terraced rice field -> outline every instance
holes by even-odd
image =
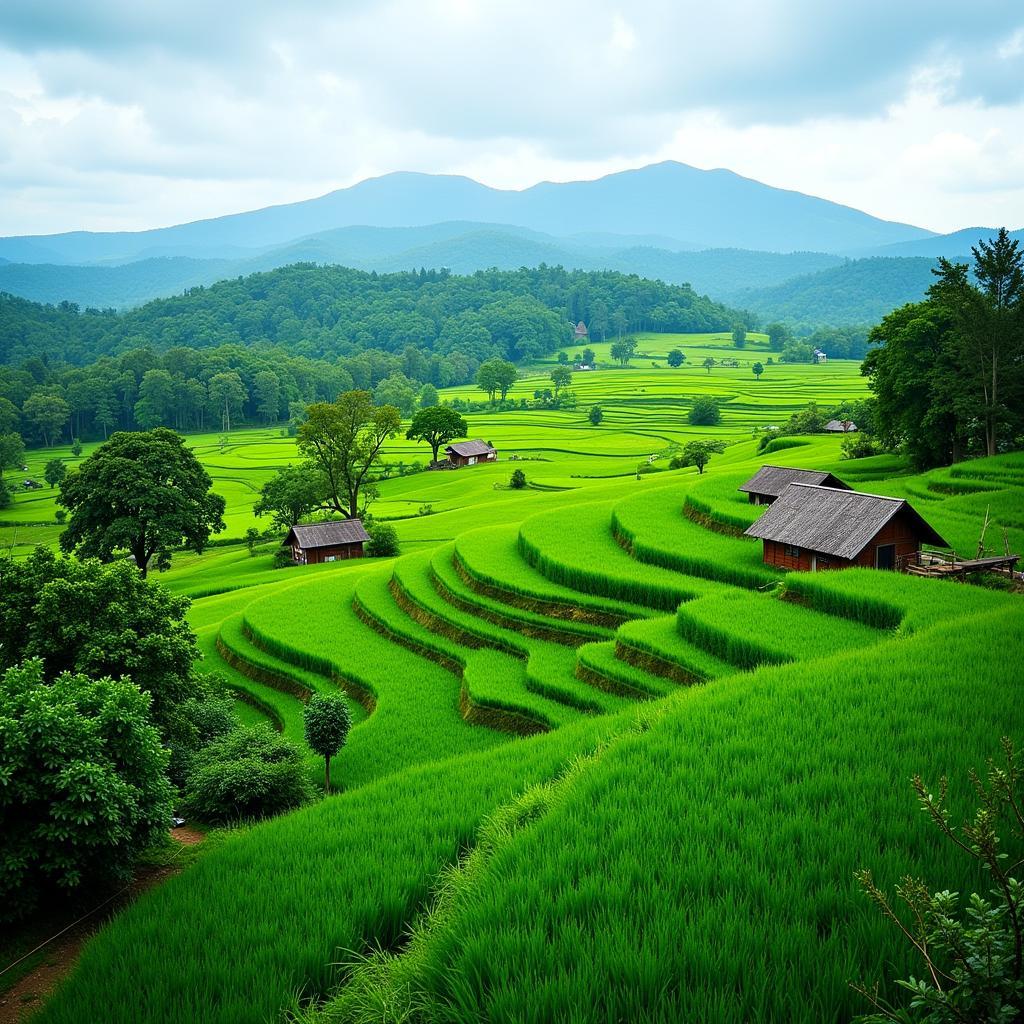
[[[496,465],[474,467],[472,472],[418,474],[384,480],[375,513],[384,517],[414,517],[425,504],[449,518],[402,521],[403,536],[411,543],[454,538],[468,523],[467,513],[493,516],[492,522],[509,521],[506,510],[488,508],[507,499],[507,492],[494,489],[507,483],[513,454],[535,486],[578,491],[631,475],[652,456],[665,456],[673,445],[710,434],[708,428],[690,427],[685,417],[695,396],[712,395],[722,401],[723,423],[710,432],[730,442],[749,438],[752,427],[781,422],[812,399],[824,404],[866,396],[866,384],[855,361],[837,361],[821,366],[769,366],[758,382],[748,364],[769,358],[765,341],[752,341],[744,351],[734,350],[725,335],[639,335],[639,345],[651,358],[636,357],[628,369],[615,368],[607,353],[610,344],[594,344],[602,361],[598,370],[574,373],[572,385],[579,402],[574,411],[518,410],[507,412],[476,411],[468,415],[471,436],[487,438],[500,449],[500,461]],[[241,538],[249,527],[267,525],[251,515],[263,483],[280,468],[296,460],[295,442],[280,428],[234,430],[225,438],[221,434],[192,435],[188,440],[227,502],[225,538]],[[54,521],[56,491],[45,489],[18,493],[13,507],[0,511],[0,546],[24,555],[37,543],[55,544],[60,531]],[[65,459],[72,468],[80,461],[66,446],[28,452],[27,473],[7,472],[16,489],[26,476],[42,481],[45,462],[54,457]],[[387,445],[384,458],[394,467],[429,461],[427,447],[405,440],[404,433]],[[508,397],[532,399],[535,390],[551,387],[550,364],[526,372]],[[462,398],[480,404],[487,396],[470,385],[441,392],[444,400]],[[530,490],[518,496],[518,506],[546,507],[551,494]],[[709,353],[717,359],[737,358],[740,367],[717,367],[709,374],[699,365]],[[687,363],[679,369],[668,368],[664,355],[677,346],[687,354]],[[605,417],[599,429],[591,427],[586,416],[592,404],[601,404]],[[833,455],[838,458],[838,440],[833,439]],[[96,446],[87,443],[82,458]]]
[[[592,482],[575,492],[475,492],[477,475],[446,473],[439,489],[468,481],[461,505],[400,524],[407,551],[398,559],[274,574],[260,558],[185,563],[166,578],[178,592],[228,591],[195,600],[191,614],[208,660],[274,726],[294,736],[308,692],[341,687],[363,711],[332,774],[339,795],[238,835],[177,878],[141,899],[88,945],[79,966],[39,1017],[45,1023],[281,1020],[289,1007],[306,1021],[841,1021],[863,1008],[848,981],[900,976],[910,968],[905,947],[857,891],[853,871],[868,866],[883,886],[920,871],[943,887],[971,890],[980,881],[951,849],[936,844],[907,787],[911,774],[950,775],[955,807],[967,807],[966,771],[994,752],[999,736],[1024,731],[1018,673],[1004,651],[1024,649],[1024,606],[1019,595],[866,570],[785,576],[761,565],[758,544],[734,534],[757,513],[734,491],[762,462],[743,439],[700,476],[688,471]],[[891,459],[836,465],[834,440],[816,439],[772,456],[785,464],[821,466],[864,487],[911,493],[938,530],[968,533],[979,492],[1011,513],[1023,492],[1024,462],[1011,455],[925,476],[894,476]]]

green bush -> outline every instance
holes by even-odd
[[[81,886],[122,881],[129,875],[138,855],[165,833],[170,821],[172,792],[165,774],[168,758],[149,716],[150,698],[126,680],[97,679],[64,673],[49,684],[44,678],[42,661],[35,659],[7,669],[0,682],[0,899],[0,920],[15,920],[30,912],[40,901],[60,893],[67,895]]]
[[[13,502],[13,497],[6,483],[2,477],[0,477],[0,510],[9,507]]]
[[[513,489],[523,489],[526,487],[527,481],[525,473],[522,469],[516,468],[511,475],[509,486]]]
[[[688,422],[692,425],[718,425],[722,419],[718,401],[710,396],[700,396],[695,398],[688,415]]]
[[[192,771],[186,783],[182,806],[186,813],[207,822],[216,824],[269,817],[302,805],[311,799],[312,792],[301,751],[293,744],[266,727],[238,728],[208,745],[195,756]]]
[[[398,536],[394,527],[386,523],[376,523],[367,529],[370,539],[366,546],[366,554],[371,557],[389,557],[398,555],[400,548]]]

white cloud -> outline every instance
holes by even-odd
[[[823,8],[810,0],[732,0],[714,5],[641,0],[631,4],[481,0],[390,0],[332,7],[298,0],[287,5],[226,0],[214,18],[199,0],[139,5],[129,0],[97,0],[85,17],[81,5],[8,0],[0,12],[0,234],[152,226],[302,198],[396,169],[465,173],[499,187],[523,187],[543,178],[567,181],[670,157],[704,167],[726,166],[748,176],[855,205],[882,216],[946,230],[979,222],[1024,225],[1024,28],[1005,2],[978,0],[969,11],[950,2],[872,0]]]

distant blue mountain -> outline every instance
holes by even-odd
[[[888,256],[926,257],[970,260],[972,247],[977,245],[980,239],[992,239],[998,234],[998,228],[978,227],[970,227],[948,234],[890,244],[871,252],[871,255]],[[1011,238],[1019,240],[1024,247],[1024,229],[1009,232]]]
[[[665,162],[588,181],[541,183],[521,191],[494,189],[465,177],[401,172],[370,179],[315,199],[147,231],[98,233],[85,232],[0,238],[0,257],[27,263],[72,263],[123,262],[155,257],[238,258],[281,247],[327,230],[362,225],[373,227],[412,227],[459,221],[511,225],[556,236],[582,236],[580,242],[609,235],[651,236],[676,242],[679,249],[736,248],[780,252],[810,251],[844,253],[926,238],[932,233],[909,225],[880,220],[855,209],[793,191],[775,188],[725,170],[701,170],[675,162]]]

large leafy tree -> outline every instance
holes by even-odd
[[[398,409],[389,405],[375,406],[369,393],[362,390],[344,392],[333,403],[316,403],[308,407],[308,419],[298,428],[297,443],[299,450],[309,461],[312,468],[322,474],[326,484],[327,501],[330,507],[349,518],[357,518],[361,513],[360,496],[372,478],[373,467],[379,463],[381,448],[400,429],[401,417]]]
[[[635,339],[628,337],[619,340],[613,343],[610,350],[611,357],[620,363],[621,366],[626,366],[634,356],[637,346]]]
[[[307,462],[302,465],[285,467],[264,484],[253,510],[255,516],[270,515],[275,526],[287,529],[323,506],[326,500],[327,488],[323,473]]]
[[[172,793],[165,773],[168,757],[149,718],[149,697],[126,680],[94,679],[82,674],[63,674],[47,682],[40,660],[7,669],[0,680],[0,821],[0,920],[15,920],[30,912],[40,901],[59,894],[64,897],[84,883],[100,884],[126,879],[138,855],[165,833],[170,821]]]
[[[143,578],[126,560],[109,564],[58,557],[40,546],[24,560],[0,560],[0,667],[10,666],[28,658],[40,658],[48,679],[65,672],[84,673],[92,677],[126,677],[153,696],[153,719],[167,734],[179,704],[195,691],[191,681],[192,666],[199,654],[192,631],[185,620],[189,601],[169,594],[164,588]]]
[[[130,552],[144,578],[154,557],[158,568],[163,569],[170,565],[172,547],[182,545],[201,553],[211,534],[223,530],[224,498],[211,492],[211,479],[179,435],[165,427],[146,432],[115,434],[82,462],[80,469],[63,480],[58,503],[70,511],[69,523],[60,540],[62,550],[110,562],[121,551]]]
[[[406,434],[407,439],[423,441],[430,445],[432,452],[432,462],[437,463],[440,446],[458,438],[467,437],[468,428],[465,419],[452,408],[445,406],[435,406],[422,409],[416,413]]]

